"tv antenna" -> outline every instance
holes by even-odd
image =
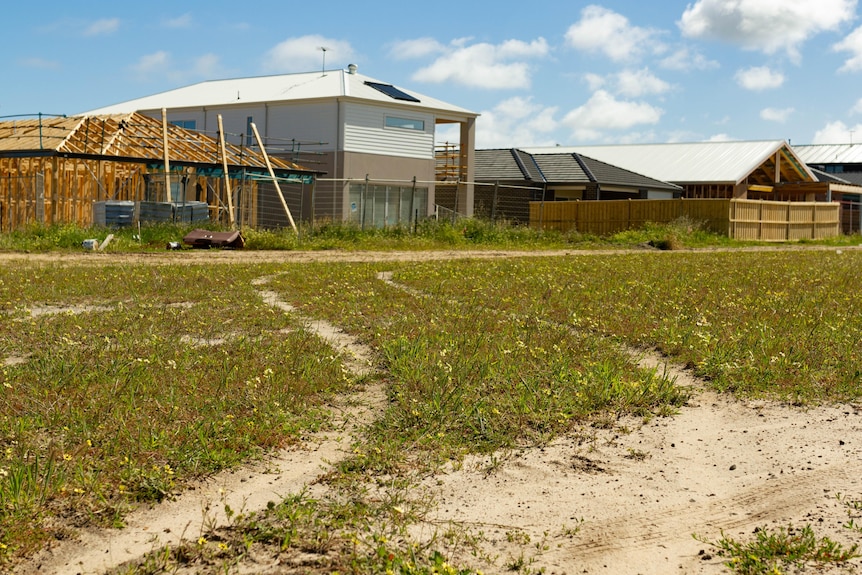
[[[325,55],[327,51],[329,48],[324,46],[320,46],[318,49],[322,51],[322,76],[325,76]]]

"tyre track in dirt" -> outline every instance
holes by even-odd
[[[714,574],[727,572],[718,558],[698,554],[709,546],[692,538],[692,532],[714,541],[725,531],[728,536],[748,539],[756,526],[812,523],[816,531],[848,545],[861,539],[841,526],[847,512],[836,497],[839,492],[855,499],[862,499],[862,413],[854,406],[825,406],[803,409],[766,402],[744,402],[704,390],[704,384],[655,354],[633,351],[645,366],[663,369],[693,390],[693,400],[674,417],[642,421],[621,421],[634,430],[626,435],[604,430],[585,430],[595,438],[585,444],[580,437],[563,437],[549,446],[494,456],[500,459],[469,457],[456,469],[430,477],[424,487],[437,496],[440,506],[426,518],[431,526],[450,522],[482,530],[498,566],[486,573],[507,572],[507,559],[527,554],[527,568],[554,574],[569,573]],[[226,494],[235,485],[269,500],[299,489],[327,469],[328,462],[341,458],[350,442],[351,396],[344,411],[345,427],[325,436],[307,438],[307,448],[283,454],[287,473],[298,472],[274,487],[281,476],[265,465],[248,467],[202,486],[184,513],[202,515],[202,509],[220,502],[219,480]],[[193,524],[169,526],[171,533],[159,533],[159,516],[172,517],[171,507],[160,506],[137,517],[134,534],[92,540],[93,550],[83,555],[72,554],[23,573],[93,573],[105,565],[116,564],[121,555],[132,556],[167,544],[183,526],[187,538],[193,534]],[[264,287],[270,278],[261,278],[256,284],[260,296],[267,304],[294,314],[293,308]],[[383,390],[371,389],[371,397],[362,399],[367,419],[384,406]],[[333,346],[354,349],[348,336],[341,340],[337,328],[311,320],[308,328],[331,331]],[[449,254],[400,259],[389,253],[382,261],[414,261],[472,256],[462,251]],[[333,254],[331,261],[380,261],[368,254]],[[279,255],[261,255],[246,262],[292,261]],[[510,533],[521,531],[530,535],[530,545],[513,542]],[[85,571],[80,558],[85,555],[100,567]],[[489,257],[531,256],[535,253],[500,253]],[[174,263],[173,257],[158,257],[148,263]],[[210,258],[195,257],[186,263],[208,263]],[[393,277],[384,273],[377,278],[389,284]],[[353,368],[366,362],[358,353]],[[295,261],[315,261],[305,253]],[[232,255],[219,261],[241,263]],[[577,255],[570,251],[542,255]]]
[[[595,434],[590,443],[567,436],[546,447],[524,449],[501,459],[468,456],[459,469],[433,477],[424,486],[437,494],[441,506],[429,519],[434,524],[450,522],[484,532],[489,553],[511,566],[524,560],[530,569],[556,573],[709,574],[727,572],[720,559],[712,556],[709,545],[694,538],[694,534],[716,542],[723,533],[742,540],[750,538],[754,528],[809,524],[848,546],[862,541],[841,525],[848,519],[839,492],[858,500],[862,494],[862,442],[856,440],[862,430],[862,412],[854,406],[824,406],[802,409],[766,401],[743,401],[707,390],[705,382],[656,353],[622,347],[642,367],[662,372],[693,392],[691,400],[675,416],[645,422],[628,418],[617,423],[634,431],[585,430],[585,435]],[[378,279],[419,299],[429,295],[395,281],[390,272],[380,272]],[[527,533],[526,539],[512,534]]]
[[[333,425],[331,430],[302,437],[302,445],[281,451],[260,461],[222,472],[189,488],[173,500],[137,510],[126,516],[124,529],[89,529],[81,531],[75,539],[57,543],[14,569],[13,573],[20,575],[73,574],[87,575],[101,573],[127,562],[140,559],[149,552],[178,545],[183,541],[194,540],[211,529],[229,524],[225,504],[238,514],[265,508],[269,502],[277,502],[289,494],[298,492],[329,471],[332,465],[348,455],[352,443],[385,407],[385,392],[379,384],[369,384],[362,390],[348,396],[339,397],[331,408],[333,412]],[[354,375],[362,377],[373,373],[372,351],[335,326],[325,321],[300,317],[308,330],[320,336],[345,355],[345,365]],[[298,311],[275,292],[263,289],[272,277],[262,277],[252,282],[264,304],[296,315]]]

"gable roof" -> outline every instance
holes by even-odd
[[[0,157],[57,156],[137,162],[161,162],[165,159],[162,121],[137,113],[112,115],[39,118],[0,122]],[[168,124],[169,158],[172,163],[190,165],[222,166],[221,154],[218,140],[199,132]],[[266,168],[266,161],[259,151],[230,144],[225,145],[228,166],[236,167]],[[274,169],[315,173],[282,158],[269,157]]]
[[[824,145],[811,145],[793,146],[794,152],[807,164],[842,164],[857,163],[862,164],[862,144],[826,144]]]
[[[601,185],[616,185],[637,188],[659,189],[674,191],[680,190],[679,186],[635,173],[580,154],[568,152],[552,153],[531,153],[521,149],[476,150],[475,165],[475,180],[480,181],[530,181],[538,183],[564,184],[571,183],[597,183]]]
[[[441,116],[451,115],[455,118],[474,117],[478,115],[465,109],[410,90],[402,89],[358,73],[341,70],[265,76],[206,81],[92,110],[87,114],[103,114],[126,113],[145,110],[174,109],[257,104],[277,102],[292,102],[339,99],[354,99],[397,107],[434,112]]]
[[[551,151],[576,153],[659,180],[678,184],[723,183],[740,184],[766,163],[772,162],[776,153],[780,153],[792,170],[798,177],[797,181],[815,181],[816,179],[801,160],[797,158],[788,144],[782,140],[766,141],[705,142],[695,143],[576,146],[557,148],[526,148],[529,153],[547,153]]]

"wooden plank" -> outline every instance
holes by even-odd
[[[228,209],[229,223],[232,228],[235,227],[236,223],[233,207],[232,191],[231,189],[225,143],[222,114],[217,115],[219,135],[219,148],[224,174],[224,182]]]
[[[268,170],[276,189],[279,198],[289,221],[294,232],[299,233],[289,208],[286,202],[275,174],[267,153],[266,153],[264,144],[260,137],[254,121],[249,124],[253,131],[256,140],[259,146]]]
[[[164,159],[165,181],[166,200],[169,204],[172,200],[170,176],[170,165],[168,140],[167,117],[167,112],[166,108],[162,108],[163,147]]]

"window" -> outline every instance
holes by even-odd
[[[420,131],[424,131],[425,127],[425,123],[424,120],[403,118],[388,116],[385,119],[385,126],[388,128],[398,128],[415,130]]]
[[[182,128],[192,130],[196,130],[196,120],[176,120],[171,122],[171,124],[175,125]]]

